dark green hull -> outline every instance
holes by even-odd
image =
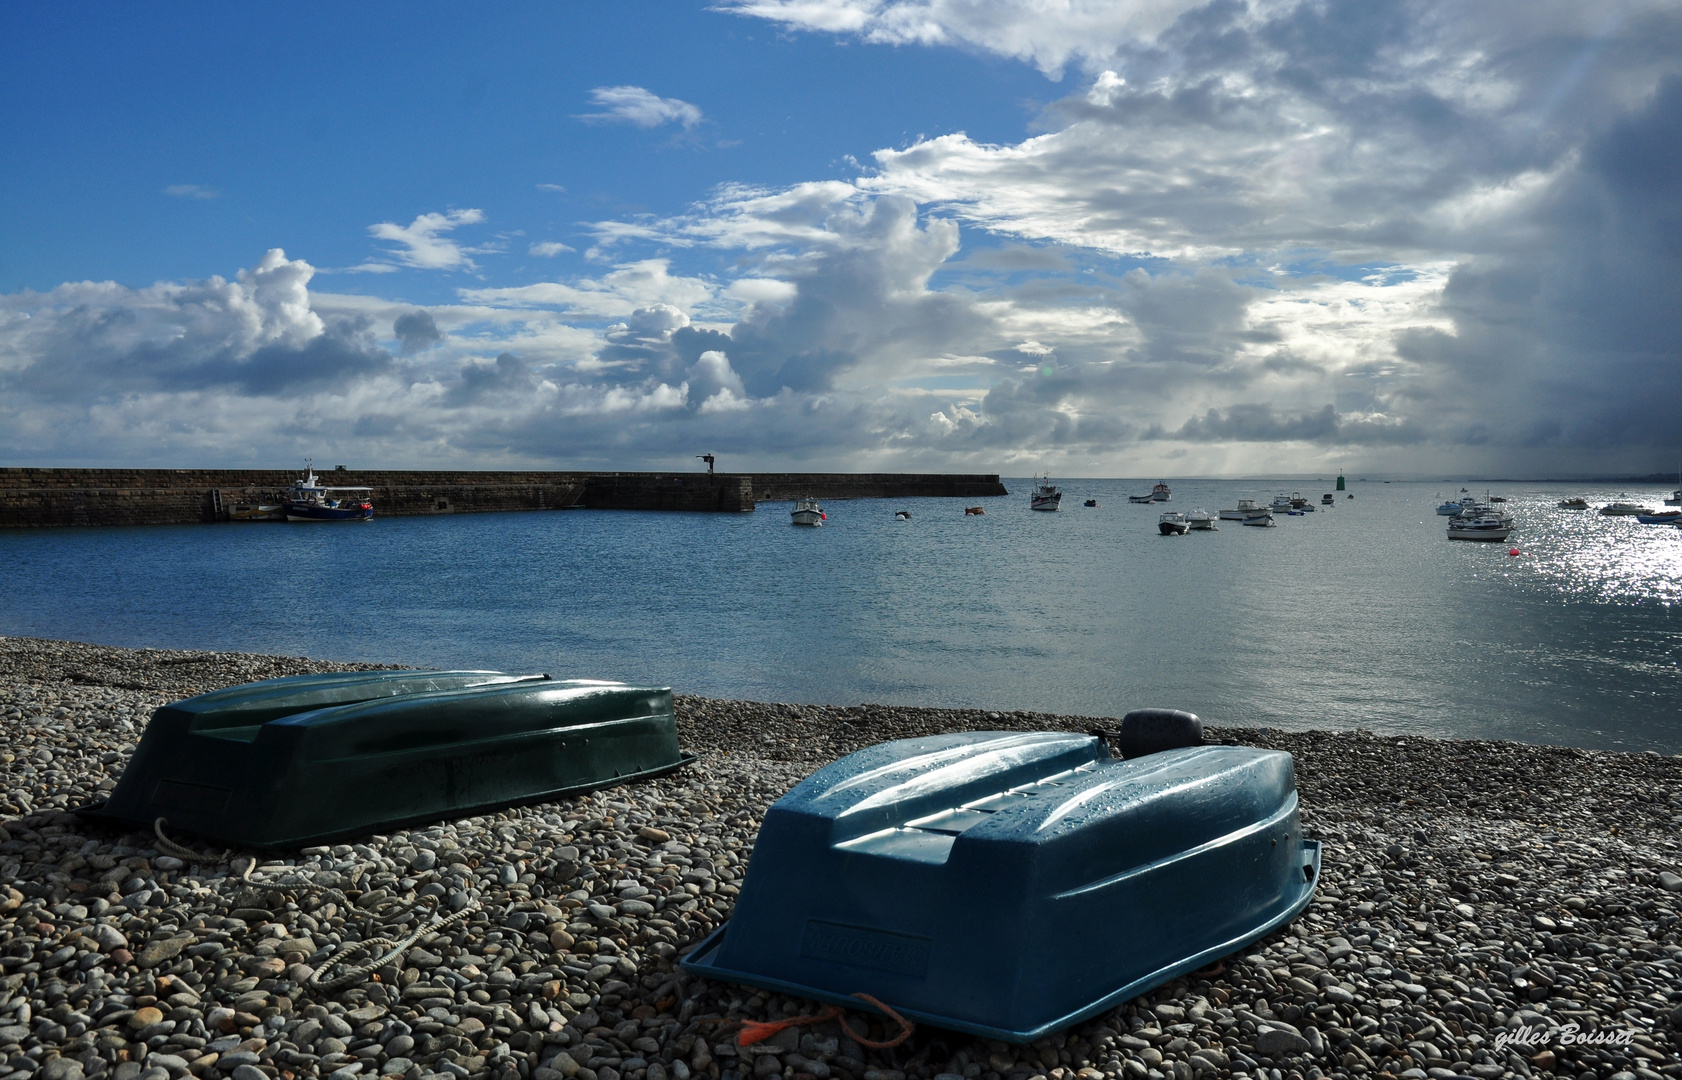
[[[169,704],[155,712],[128,767],[107,801],[82,812],[96,820],[149,830],[162,817],[169,830],[243,847],[290,848],[584,792],[670,771],[691,759],[678,750],[671,690],[585,680],[562,681],[492,672],[421,672],[405,671],[304,676],[245,685]]]

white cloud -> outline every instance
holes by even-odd
[[[714,293],[713,287],[702,279],[671,275],[669,259],[649,259],[623,264],[599,278],[581,278],[572,283],[550,282],[510,288],[462,289],[460,294],[467,302],[502,307],[544,307],[558,309],[578,317],[595,318],[623,318],[638,309],[664,304],[685,312],[711,299]]]
[[[482,210],[464,209],[440,213],[422,213],[407,227],[388,222],[372,225],[367,228],[371,236],[398,244],[387,253],[403,265],[423,269],[477,269],[467,254],[483,249],[465,248],[442,235],[463,226],[480,223],[486,219]],[[365,264],[362,269],[372,270],[373,266]]]
[[[627,122],[642,128],[654,128],[669,123],[676,123],[687,129],[692,128],[703,119],[701,108],[676,98],[663,98],[639,86],[596,87],[590,94],[592,103],[605,111],[583,115],[579,118],[591,121]]]
[[[218,198],[220,194],[219,190],[209,186],[194,184],[181,184],[165,187],[162,193],[173,197],[206,200]]]
[[[563,243],[551,241],[533,243],[528,250],[529,254],[540,257],[552,257],[563,253],[576,251],[575,249]]]

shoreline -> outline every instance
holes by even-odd
[[[817,1011],[814,1004],[688,977],[674,961],[726,918],[764,807],[823,763],[883,740],[950,730],[1090,730],[1095,718],[969,709],[771,704],[678,696],[679,742],[702,760],[666,778],[298,854],[246,884],[225,861],[187,864],[157,852],[154,838],[87,827],[63,812],[114,782],[152,707],[221,686],[303,672],[390,666],[0,638],[0,886],[0,1076],[164,1078],[443,1075],[582,1080],[830,1080],[1074,1080],[1289,1076],[1682,1076],[1676,1029],[1682,1022],[1682,757],[1363,733],[1210,728],[1209,735],[1294,754],[1305,835],[1326,845],[1320,887],[1304,915],[1211,971],[1186,978],[1026,1048],[924,1029],[894,1051],[864,1051],[831,1022],[791,1030],[753,1047],[735,1048],[731,1022]],[[326,994],[299,985],[339,940],[400,935],[429,888],[481,909],[458,928],[418,943],[391,977]],[[1559,1034],[1570,1025],[1627,1040],[1587,1046]]]

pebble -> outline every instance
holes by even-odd
[[[0,1079],[113,1080],[384,1076],[530,1080],[978,1080],[1281,1080],[1482,1077],[1676,1076],[1681,1012],[1682,762],[1673,757],[1338,732],[1209,727],[1210,736],[1294,753],[1305,832],[1323,843],[1324,870],[1313,905],[1297,920],[1214,968],[1183,977],[1067,1031],[1022,1047],[922,1029],[895,1050],[863,1049],[832,1021],[788,1029],[763,1045],[735,1048],[732,1023],[817,1013],[817,1004],[687,977],[676,960],[727,918],[766,805],[823,763],[882,740],[953,730],[1090,730],[1092,718],[973,710],[750,703],[679,697],[680,740],[702,760],[667,777],[569,799],[288,853],[250,885],[209,851],[197,862],[158,851],[151,833],[113,834],[64,813],[114,785],[152,709],[182,696],[256,679],[355,667],[296,658],[143,650],[0,637]],[[425,901],[473,913],[455,930],[423,939],[376,977],[329,994],[305,986],[340,944],[370,933],[401,936]],[[1494,1043],[1519,1028],[1570,1023],[1582,1030],[1634,1033],[1624,1044]]]

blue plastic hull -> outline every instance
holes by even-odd
[[[1095,738],[1073,734],[992,732],[942,736],[884,744],[830,765],[799,785],[769,810],[731,920],[683,961],[693,973],[860,1008],[852,995],[864,991],[922,1023],[1016,1043],[1032,1042],[1232,953],[1292,919],[1310,902],[1319,871],[1319,844],[1302,840],[1291,758],[1277,751],[1199,746],[1119,761]]]

